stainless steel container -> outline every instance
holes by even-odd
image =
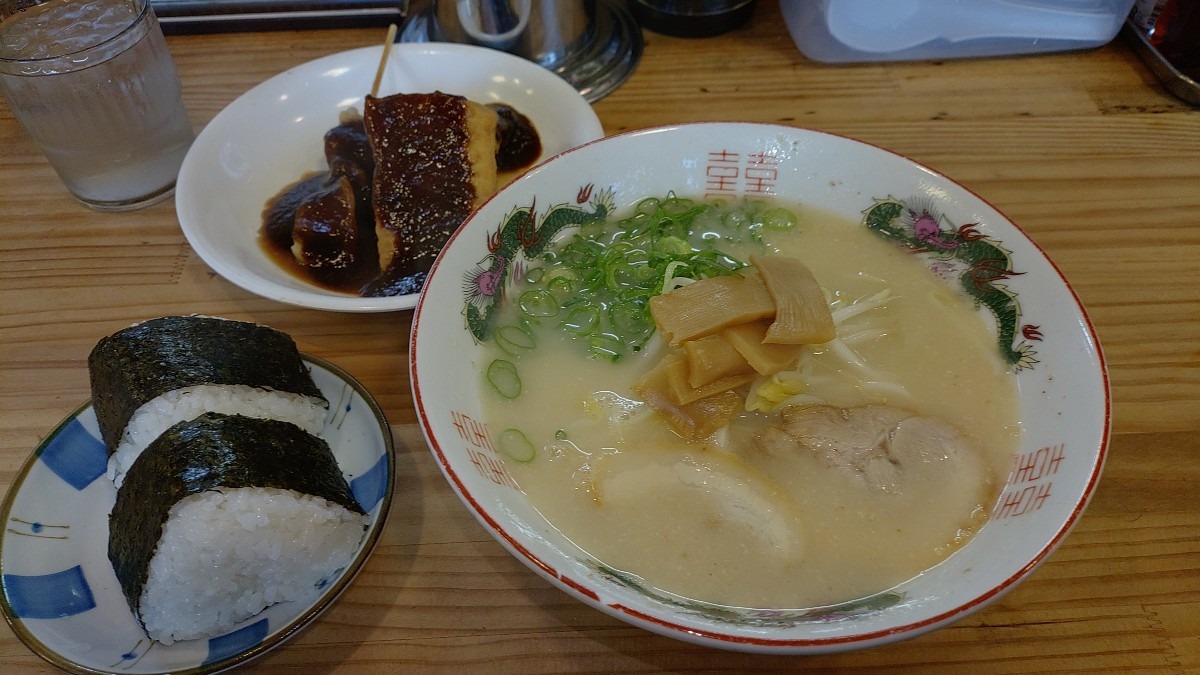
[[[641,29],[621,4],[610,0],[426,0],[410,2],[409,14],[399,38],[403,42],[451,42],[476,45],[501,50],[526,58],[558,74],[571,83],[590,101],[597,100],[623,82],[633,72],[642,50]]]

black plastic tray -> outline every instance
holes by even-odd
[[[164,32],[168,34],[247,31],[376,26],[402,23],[408,4],[407,0],[150,0]]]

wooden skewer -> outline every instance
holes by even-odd
[[[397,25],[393,23],[389,25],[383,51],[374,80],[370,95],[375,98],[378,94],[378,91],[386,66],[395,37],[397,30]]]

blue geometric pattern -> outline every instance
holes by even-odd
[[[387,460],[387,456],[383,455],[371,469],[350,481],[351,490],[359,504],[366,512],[370,512],[382,499],[387,490],[389,478]]]
[[[92,593],[79,565],[63,571],[46,575],[28,576],[7,574],[3,575],[4,592],[15,616],[26,619],[58,619],[82,613],[96,606]]]
[[[104,444],[86,431],[77,418],[72,420],[65,426],[50,440],[41,452],[40,459],[48,468],[77,490],[81,491],[105,473],[107,462],[107,450]]]
[[[268,620],[264,618],[252,624],[233,632],[218,637],[212,638],[208,641],[208,655],[204,661],[205,665],[235,656],[254,647],[263,641],[268,633]]]

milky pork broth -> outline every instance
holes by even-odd
[[[921,260],[855,222],[800,206],[731,204],[704,212],[692,225],[694,247],[704,229],[722,252],[741,262],[766,254],[801,260],[819,284],[836,325],[836,340],[800,347],[796,361],[769,377],[756,373],[735,386],[737,406],[727,424],[688,439],[642,396],[648,374],[670,354],[683,354],[657,330],[640,348],[619,354],[600,352],[570,329],[569,292],[558,315],[533,302],[550,277],[573,279],[573,271],[529,262],[531,284],[514,283],[503,319],[509,339],[497,340],[481,369],[490,371],[487,419],[513,477],[539,511],[570,539],[607,566],[641,578],[643,584],[696,600],[743,607],[804,608],[843,602],[883,591],[930,568],[962,546],[985,521],[1016,450],[1019,433],[1015,377],[1000,355],[992,328],[967,298],[934,276]],[[745,227],[747,209],[765,212],[767,227]],[[786,215],[772,227],[771,216]],[[557,246],[574,235],[562,233]]]

